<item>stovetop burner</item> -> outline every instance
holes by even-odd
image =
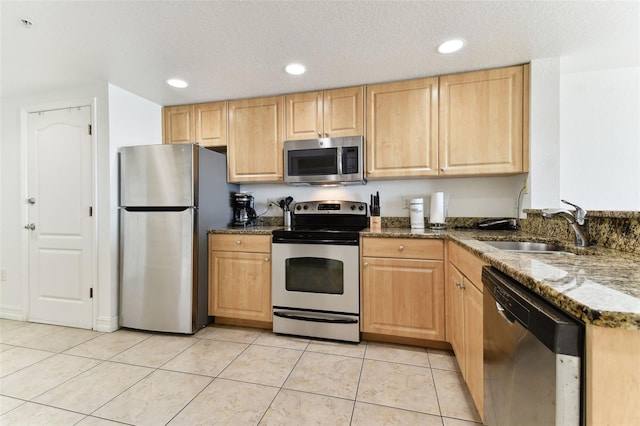
[[[313,244],[358,244],[359,232],[368,226],[367,209],[366,203],[349,201],[332,201],[313,201],[296,203],[293,209],[293,224],[290,230],[286,228],[273,231],[273,243],[291,242]]]

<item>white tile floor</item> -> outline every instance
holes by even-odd
[[[123,330],[105,333],[32,323],[0,320],[0,425],[107,425],[120,424],[151,425],[305,425],[316,424],[339,425],[425,425],[460,426],[478,424],[479,419],[452,353],[445,351],[369,342],[354,344],[330,342],[275,335],[268,331],[228,326],[210,326],[191,337]]]

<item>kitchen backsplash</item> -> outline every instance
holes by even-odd
[[[587,216],[589,219],[588,234],[592,244],[632,253],[640,254],[640,212],[636,211],[589,211]],[[521,230],[541,236],[570,242],[574,242],[574,234],[566,220],[558,217],[543,220],[540,209],[525,209],[524,211],[527,215],[527,219],[520,219]]]
[[[640,254],[640,212],[616,211],[588,211],[589,227],[588,232],[591,244],[631,253]],[[566,220],[562,218],[543,219],[539,209],[525,209],[528,218],[520,219],[519,224],[521,230],[543,237],[573,243],[574,239],[574,234]],[[447,228],[473,228],[478,222],[487,218],[481,217],[447,217]],[[409,217],[386,217],[382,216],[382,228],[410,228],[410,222]],[[263,226],[283,226],[283,217],[279,216],[263,216],[258,218],[257,224]],[[429,223],[428,216],[425,220],[425,224]]]

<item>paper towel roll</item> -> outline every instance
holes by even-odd
[[[433,224],[445,224],[445,198],[443,192],[434,192],[431,197],[430,211],[429,222]]]

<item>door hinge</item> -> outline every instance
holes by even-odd
[[[89,208],[89,217],[92,217],[93,215],[93,208],[91,205]]]
[[[92,126],[90,123],[88,126],[88,134],[91,135],[92,135]]]
[[[93,288],[90,288],[89,297],[92,298],[93,298]]]

